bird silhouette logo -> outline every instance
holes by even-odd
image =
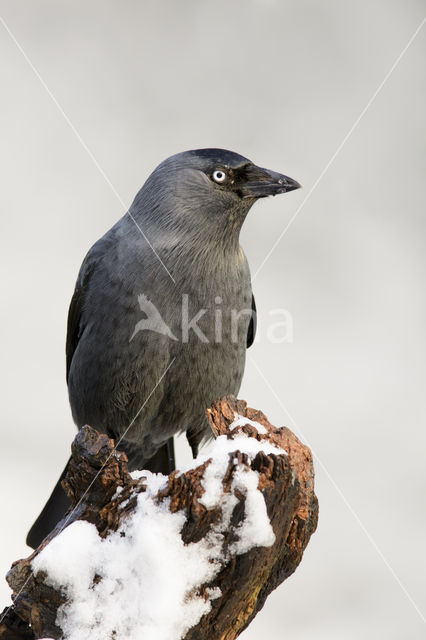
[[[160,313],[154,304],[143,293],[138,296],[139,307],[146,316],[145,318],[136,323],[133,333],[129,341],[130,342],[138,332],[148,330],[167,336],[173,340],[177,341],[178,340],[164,321]]]

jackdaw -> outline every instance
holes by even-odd
[[[240,231],[248,211],[259,198],[291,191],[300,187],[296,181],[284,175],[258,167],[245,157],[223,149],[202,149],[180,153],[165,160],[157,167],[137,194],[128,212],[92,247],[83,261],[69,309],[66,349],[66,371],[72,415],[78,429],[87,424],[114,438],[118,449],[126,451],[130,470],[144,468],[168,474],[174,468],[173,435],[185,431],[195,457],[200,442],[211,434],[205,411],[219,396],[238,393],[245,365],[245,351],[254,341],[256,313],[247,260],[239,242]],[[66,468],[44,509],[28,534],[27,543],[35,548],[64,515],[70,504],[61,485]]]

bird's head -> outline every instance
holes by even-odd
[[[146,209],[145,214],[169,225],[192,228],[201,226],[206,221],[211,231],[215,226],[226,231],[233,229],[238,233],[249,209],[258,199],[291,191],[298,189],[301,185],[288,176],[260,167],[241,155],[224,149],[199,149],[176,154],[162,162],[153,172],[135,199],[136,210],[142,207]]]

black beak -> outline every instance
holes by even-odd
[[[245,182],[241,189],[241,195],[245,198],[259,198],[284,193],[295,190],[301,187],[298,182],[287,176],[253,165],[246,166],[246,177]]]

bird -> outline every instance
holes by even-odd
[[[82,264],[69,308],[66,344],[66,377],[73,420],[79,429],[87,424],[115,439],[117,449],[124,450],[128,458],[129,470],[142,469],[169,474],[174,468],[173,435],[185,432],[195,458],[199,445],[211,435],[205,411],[216,399],[227,394],[238,394],[245,366],[246,350],[254,341],[256,330],[256,310],[248,262],[239,240],[241,228],[251,207],[260,199],[298,189],[301,185],[290,177],[258,166],[244,156],[225,149],[208,148],[180,152],[166,159],[153,171],[135,197],[127,213],[91,247]],[[61,484],[66,472],[66,467],[43,510],[28,533],[27,544],[35,549],[63,517],[70,505]]]

